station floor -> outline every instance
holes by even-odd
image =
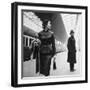
[[[80,52],[78,52],[76,53],[77,63],[75,65],[75,71],[74,72],[70,72],[69,63],[67,63],[67,51],[59,53],[56,55],[56,61],[55,59],[56,63],[56,68],[57,66],[56,70],[53,70],[53,59],[52,59],[50,72],[50,76],[59,76],[72,75],[70,76],[80,75],[82,70],[80,69],[82,69],[82,65]],[[28,60],[30,61],[25,61],[23,64],[23,77],[35,77],[44,76],[38,73],[36,75],[36,65],[35,67],[36,63],[35,60]]]

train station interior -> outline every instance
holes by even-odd
[[[46,18],[47,19],[51,21],[51,30],[54,34],[55,38],[56,51],[60,51],[61,52],[55,55],[56,59],[55,62],[56,60],[56,68],[57,66],[56,70],[53,70],[53,59],[52,59],[50,72],[50,76],[60,76],[67,75],[65,76],[70,75],[74,76],[76,75],[80,75],[81,71],[82,71],[81,68],[81,37],[82,37],[81,34],[81,26],[82,24],[81,17],[82,19],[81,14],[75,13],[71,13],[55,12],[51,12],[47,11],[49,12],[41,11],[43,12],[37,11],[38,12],[34,11],[23,11],[22,14],[22,33],[23,31],[22,36],[23,42],[22,42],[24,47],[29,47],[30,49],[31,45],[31,42],[37,38],[35,38],[39,32],[43,30],[43,22]],[[67,62],[67,41],[70,35],[70,30],[72,30],[73,29],[75,33],[76,46],[77,50],[76,56],[77,62],[75,65],[75,67],[76,71],[74,72],[70,72],[69,68],[69,64]],[[22,75],[24,77],[35,77],[44,76],[38,73],[36,73],[36,60],[33,59],[31,54],[31,56],[26,60],[22,60],[23,63],[22,68],[23,66]],[[24,51],[28,49],[26,49],[22,51],[25,53],[23,54],[27,53]],[[23,59],[25,59],[24,57]],[[27,58],[27,55],[26,56]]]

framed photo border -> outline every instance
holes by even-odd
[[[11,4],[11,86],[16,87],[21,87],[30,86],[34,86],[49,85],[68,84],[83,83],[87,83],[88,81],[88,7],[86,6],[81,6],[71,5],[67,5],[51,4],[37,3],[19,2],[15,2]],[[85,80],[71,81],[55,82],[42,83],[26,84],[18,84],[18,40],[17,42],[18,36],[18,6],[21,6],[19,5],[30,6],[35,6],[39,7],[37,6],[41,7],[39,6],[43,7],[41,6],[48,7],[63,8],[67,8],[80,9],[84,9],[85,11],[85,31],[86,29],[85,34]]]

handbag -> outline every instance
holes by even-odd
[[[54,58],[53,63],[53,70],[56,70],[57,69],[56,64],[56,63],[55,59],[57,58]]]

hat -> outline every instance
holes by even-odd
[[[72,31],[71,29],[70,34],[74,33],[73,29]]]

